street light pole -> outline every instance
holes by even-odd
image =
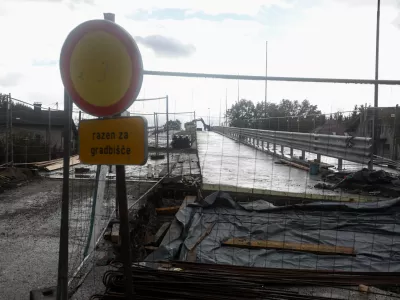
[[[264,109],[264,118],[267,118],[267,79],[265,81],[265,92]],[[268,75],[268,41],[266,41],[266,55],[265,76],[267,77]]]
[[[369,169],[373,170],[373,158],[374,154],[378,154],[378,137],[379,133],[377,129],[378,126],[377,117],[378,112],[377,109],[379,105],[378,100],[379,96],[378,83],[374,83],[374,100],[373,119],[373,123],[372,138],[373,144],[369,166]],[[376,42],[375,65],[375,80],[378,80],[379,74],[379,51],[380,29],[380,0],[377,0],[377,9],[376,32]]]
[[[210,108],[208,108],[208,121],[209,129],[208,130],[210,131],[211,124],[210,121]]]

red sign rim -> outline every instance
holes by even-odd
[[[70,32],[63,45],[60,58],[60,69],[62,81],[74,103],[85,112],[92,115],[100,117],[115,115],[124,111],[135,101],[139,94],[142,85],[143,77],[143,64],[141,55],[138,46],[130,34],[122,27],[110,21],[104,20],[90,20],[79,25]],[[111,34],[120,40],[125,47],[130,57],[132,64],[132,77],[133,81],[124,95],[119,101],[109,106],[97,106],[89,103],[82,98],[76,90],[70,76],[70,65],[72,53],[75,47],[84,35],[93,31],[104,31]]]

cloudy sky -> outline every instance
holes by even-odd
[[[41,102],[47,106],[58,102],[62,108],[63,92],[58,63],[61,46],[69,31],[82,22],[90,19],[103,18],[102,12],[112,12],[116,14],[116,21],[134,36],[142,53],[145,70],[154,70],[259,75],[265,75],[266,40],[268,43],[268,75],[275,76],[358,78],[372,79],[374,75],[376,0],[213,0],[61,0],[0,0],[0,34],[1,38],[0,59],[0,92],[11,93],[13,97],[29,102]],[[169,94],[171,111],[196,111],[197,115],[207,116],[209,107],[213,118],[218,119],[221,104],[225,107],[225,96],[227,92],[229,106],[238,99],[238,81],[208,79],[191,79],[145,76],[140,97],[156,97]],[[297,83],[268,82],[268,101],[279,102],[282,98],[302,100],[306,98],[318,105],[326,113],[352,109],[355,104],[373,103],[373,86]],[[400,79],[400,6],[397,0],[381,0],[381,18],[380,79]],[[239,97],[257,101],[264,101],[264,82],[239,81]],[[400,87],[381,86],[379,95],[381,106],[392,106],[400,101]],[[135,103],[132,109],[138,112],[164,111],[164,104],[160,101],[152,104]]]

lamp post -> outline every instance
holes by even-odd
[[[208,124],[209,126],[208,130],[210,131],[211,124],[210,121],[210,108],[208,108]]]

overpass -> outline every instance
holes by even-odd
[[[309,175],[309,172],[290,166],[279,164],[280,159],[312,160],[316,159],[337,169],[356,170],[370,166],[371,151],[372,147],[370,138],[309,134],[293,132],[279,132],[263,130],[226,127],[213,127],[213,131],[207,132],[197,132],[198,150],[204,190],[221,190],[243,194],[267,195],[279,197],[316,200],[360,201],[377,200],[377,197],[362,196],[339,191],[313,188],[320,181],[322,177]]]

